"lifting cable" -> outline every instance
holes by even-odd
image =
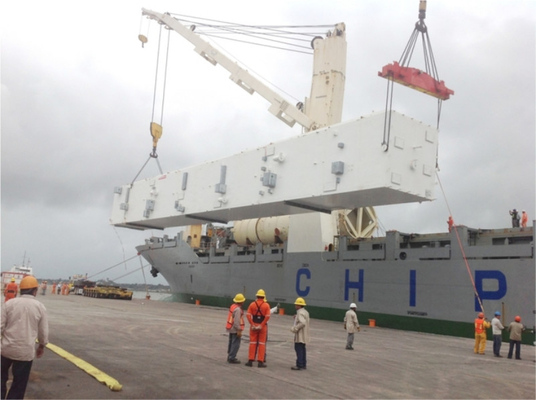
[[[131,187],[152,157],[154,160],[155,158],[160,174],[164,174],[158,158],[157,149],[158,140],[162,137],[163,127],[162,129],[164,111],[168,64],[169,56],[170,34],[170,30],[168,30],[167,46],[166,50],[164,72],[162,95],[160,116],[159,123],[155,122],[155,116],[157,93],[159,73],[161,52],[162,30],[163,25],[160,25],[155,73],[151,119],[150,128],[150,132],[152,139],[152,150],[148,158],[134,178],[131,183]],[[146,36],[140,33],[138,37],[141,42],[143,47],[148,40]]]
[[[112,266],[105,269],[90,276],[87,279],[91,278],[102,273],[114,268],[131,260],[140,255],[137,254],[126,260],[124,260]]]
[[[483,313],[485,313],[483,304],[478,292],[476,286],[472,273],[471,273],[469,265],[464,249],[456,224],[453,223],[452,226],[455,232],[456,236],[462,255],[467,271],[473,287],[474,292],[479,304],[481,309]],[[452,218],[452,213],[446,197],[446,195],[441,182],[438,172],[436,170],[436,175],[446,204],[448,209],[449,217]]]
[[[439,127],[442,105],[442,101],[448,99],[454,92],[446,87],[443,81],[440,81],[430,40],[427,27],[424,21],[426,17],[426,0],[420,0],[419,9],[419,19],[416,23],[414,29],[406,46],[398,62],[384,66],[382,70],[378,74],[379,76],[387,79],[387,93],[382,146],[383,151],[387,151],[390,136],[393,90],[393,83],[396,82],[430,95],[438,99],[437,116],[437,130]],[[425,72],[409,66],[419,35],[422,39],[425,69]]]

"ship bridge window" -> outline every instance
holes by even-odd
[[[372,247],[373,250],[379,250],[383,249],[383,244],[381,243],[377,243],[379,244],[373,244]]]

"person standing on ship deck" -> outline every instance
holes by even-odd
[[[475,328],[475,340],[474,353],[484,355],[486,344],[486,329],[490,328],[491,324],[485,318],[484,313],[480,312],[475,320],[474,324]]]
[[[270,317],[270,306],[265,300],[266,295],[263,289],[259,289],[256,295],[256,300],[249,305],[247,312],[247,318],[250,325],[250,340],[248,362],[244,365],[251,367],[254,361],[257,359],[259,368],[263,368],[266,367],[265,361],[267,332],[267,323]]]
[[[519,221],[520,217],[518,212],[516,209],[512,209],[514,210],[509,211],[510,216],[511,214],[512,220],[512,228],[519,227]]]
[[[20,287],[21,296],[8,302],[2,307],[1,314],[1,398],[15,399],[23,399],[29,378],[32,365],[34,358],[39,358],[43,355],[45,347],[48,343],[48,320],[45,306],[35,298],[40,287],[34,276],[26,276],[21,280]],[[12,371],[13,379],[9,392],[7,388],[10,367]],[[38,343],[36,350],[36,339]]]
[[[347,332],[347,339],[346,350],[353,350],[354,335],[356,331],[360,333],[360,328],[356,312],[357,307],[355,303],[351,303],[350,308],[346,313],[344,320],[344,327]]]
[[[233,299],[233,303],[230,307],[227,320],[226,329],[229,334],[229,338],[227,362],[233,364],[239,364],[240,362],[236,357],[240,347],[242,333],[244,329],[245,325],[244,323],[242,306],[246,299],[240,292]]]
[[[303,370],[307,368],[306,349],[306,344],[310,341],[309,330],[309,312],[304,308],[306,304],[303,298],[300,297],[295,300],[296,315],[294,317],[294,324],[290,331],[295,334],[294,339],[295,352],[297,357],[296,365],[291,367],[291,370]]]
[[[528,220],[528,216],[525,210],[522,210],[521,223],[521,227],[523,228],[527,227]]]
[[[493,352],[495,357],[502,357],[500,354],[500,350],[502,339],[502,331],[504,328],[499,318],[502,314],[497,310],[494,317],[491,322],[493,338]]]

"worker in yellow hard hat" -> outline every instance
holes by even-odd
[[[233,300],[233,303],[230,307],[227,320],[226,329],[229,334],[228,355],[227,362],[233,364],[239,364],[240,362],[236,357],[240,346],[242,333],[245,327],[243,316],[244,312],[242,306],[246,299],[242,293],[237,293]]]
[[[20,283],[20,296],[4,304],[1,311],[1,391],[1,398],[23,399],[25,394],[34,358],[39,358],[43,355],[45,347],[48,343],[48,322],[46,310],[43,304],[36,300],[39,284],[33,276],[25,276]],[[7,383],[10,367],[12,370],[13,380],[8,392]],[[36,349],[36,340],[38,344]]]
[[[310,338],[309,333],[309,314],[307,310],[305,310],[306,303],[304,299],[300,297],[298,297],[295,302],[296,314],[294,317],[294,323],[290,331],[294,333],[294,345],[297,358],[296,365],[291,367],[292,370],[305,370],[307,365],[306,354],[306,345],[309,341]]]
[[[18,285],[16,284],[16,280],[13,276],[10,281],[6,286],[5,291],[4,289],[5,302],[16,297],[17,295],[18,289]]]
[[[270,317],[270,305],[265,301],[266,295],[264,289],[259,289],[256,295],[256,300],[249,305],[247,312],[247,318],[250,325],[250,340],[248,362],[244,365],[251,367],[254,361],[258,360],[258,367],[262,368],[266,367],[265,359],[266,351],[267,329],[267,323]]]

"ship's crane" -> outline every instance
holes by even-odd
[[[230,79],[243,89],[250,94],[258,93],[271,104],[269,111],[291,128],[297,123],[302,126],[305,132],[312,131],[341,122],[345,83],[346,65],[346,56],[345,23],[339,23],[330,31],[325,39],[318,36],[312,40],[311,45],[314,50],[313,75],[310,97],[305,99],[304,103],[298,103],[296,107],[246,70],[240,67],[237,62],[233,60],[212,45],[195,32],[195,25],[187,27],[168,13],[160,13],[142,8],[142,15],[154,20],[179,34],[195,46],[194,50],[202,57],[213,65],[220,65],[231,73]],[[338,220],[342,233],[356,238],[371,236],[378,225],[376,214],[372,207],[349,210],[339,210],[334,217]],[[151,127],[151,133],[153,137],[153,153],[155,153],[156,143],[162,134],[162,127],[152,122]],[[143,45],[147,42],[147,38],[141,34],[139,38]]]
[[[371,236],[377,222],[372,206],[433,200],[435,181],[434,171],[438,145],[436,129],[394,111],[389,111],[389,120],[393,120],[389,151],[382,148],[382,129],[385,113],[378,113],[341,123],[346,63],[345,24],[337,24],[325,37],[313,39],[314,61],[311,93],[302,106],[295,107],[198,35],[169,14],[162,14],[143,9],[143,14],[185,37],[193,44],[197,53],[214,65],[220,64],[230,72],[232,80],[251,94],[257,92],[270,102],[270,111],[288,125],[301,124],[305,132],[301,135],[196,166],[178,170],[116,188],[111,221],[113,225],[137,229],[157,229],[198,224],[203,221],[226,222],[256,218],[300,214],[301,225],[311,233],[328,224],[327,218],[338,220],[341,234],[356,237]],[[317,246],[309,237],[301,243],[290,243],[296,251],[310,251],[301,244],[311,244],[317,251],[333,241],[333,234],[317,235]],[[304,214],[317,215],[315,225],[306,223]]]

